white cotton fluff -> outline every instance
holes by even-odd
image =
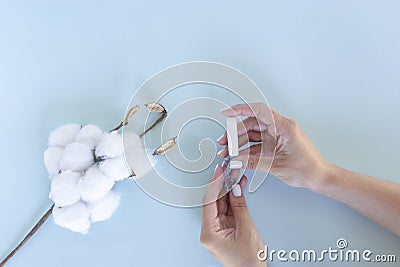
[[[103,132],[102,131],[101,129],[94,125],[87,125],[83,127],[82,127],[78,133],[75,138],[75,141],[80,141],[89,140],[94,144],[92,145],[97,146],[99,143],[102,137]]]
[[[87,170],[80,181],[79,186],[79,192],[80,190],[82,200],[87,201],[93,202],[97,201],[106,196],[111,189],[114,185],[114,180],[107,176],[96,166],[93,166]]]
[[[114,132],[108,133],[103,133],[102,137],[100,142],[96,148],[95,155],[96,153],[96,157],[107,158],[111,158],[119,156],[123,154],[123,145],[121,136],[115,131]]]
[[[93,149],[93,145],[89,142],[85,141],[79,142],[73,142],[67,145],[64,150],[62,158],[60,162],[60,167],[62,171],[68,170],[75,171],[83,171],[85,170],[94,163]]]
[[[128,164],[132,169],[135,174],[135,179],[140,178],[142,177],[153,169],[157,162],[155,157],[153,156],[151,151],[147,149],[143,149],[131,150],[126,150],[125,153]]]
[[[49,198],[51,198],[57,206],[62,206],[60,207],[71,205],[79,201],[80,199],[80,193],[78,187],[80,177],[81,179],[81,174],[78,172],[65,172],[61,173],[54,177],[51,183],[51,190],[49,194]]]
[[[109,219],[118,207],[120,200],[120,194],[112,189],[116,182],[128,177],[132,174],[125,162],[124,154],[124,146],[121,135],[116,132],[104,133],[96,125],[87,125],[83,127],[77,124],[69,124],[58,128],[51,133],[48,142],[49,146],[44,153],[44,160],[46,168],[52,181],[49,196],[54,202],[53,217],[56,224],[76,232],[86,234],[90,227],[90,223]],[[154,158],[149,151],[145,150],[139,136],[131,131],[124,135],[125,148],[133,154],[134,164],[139,167],[137,171],[140,177],[151,170]],[[147,157],[149,152],[150,162]]]
[[[99,163],[99,169],[115,181],[119,181],[124,179],[130,176],[131,174],[123,156],[119,156],[115,158],[111,158],[104,160],[105,161]]]
[[[89,209],[90,215],[90,220],[93,222],[97,222],[106,220],[110,218],[114,212],[118,207],[120,202],[120,198],[121,194],[120,193],[113,190],[111,190],[104,198],[96,202],[88,202],[87,205]]]
[[[130,149],[138,149],[143,148],[143,144],[141,140],[140,136],[133,132],[124,132],[123,137],[123,142],[124,148],[125,150]]]
[[[59,173],[60,169],[60,163],[63,153],[64,149],[65,148],[56,146],[54,147],[48,147],[44,153],[44,162],[47,170],[50,177],[51,178]]]
[[[63,147],[70,143],[74,141],[75,137],[79,131],[81,127],[80,125],[76,124],[68,124],[63,126],[62,126],[51,132],[51,133],[48,140],[48,146],[59,146]]]
[[[65,207],[54,206],[53,211],[53,218],[55,223],[60,226],[71,230],[77,232],[84,234],[88,233],[88,230],[90,226],[90,222],[89,217],[90,216],[89,209],[84,202],[80,201],[73,205]]]

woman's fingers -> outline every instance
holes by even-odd
[[[241,147],[249,142],[260,142],[262,141],[262,137],[260,132],[254,131],[250,131],[244,134],[239,136],[238,139],[238,146]]]
[[[257,144],[249,147],[240,151],[238,156],[253,155],[260,156],[262,153],[262,144]]]
[[[256,144],[258,145],[254,145],[240,151],[238,156],[243,155],[253,154],[258,156],[261,155],[262,149],[262,145],[260,144]],[[224,158],[228,156],[228,150],[229,149],[225,148],[224,149],[219,152],[218,151],[218,156],[222,158]]]
[[[257,144],[249,147],[240,151],[238,156],[232,158],[234,159],[231,160],[240,161],[241,161],[244,169],[251,169],[255,170],[256,169],[264,171],[268,171],[271,165],[273,160],[274,150],[269,151],[271,152],[265,153],[263,151],[263,146],[266,144]]]
[[[246,186],[248,182],[247,176],[243,175],[240,180],[239,184],[241,189],[241,192],[244,193],[245,191]],[[233,216],[232,210],[229,206],[228,209],[227,215],[229,216]]]
[[[267,126],[264,124],[260,124],[257,120],[256,118],[250,117],[243,120],[244,121],[239,121],[237,124],[237,130],[238,136],[244,135],[249,132],[253,131],[257,131],[259,132],[267,130]],[[226,131],[223,136],[222,136],[216,141],[221,145],[227,145],[228,141]]]
[[[254,227],[250,214],[248,210],[244,194],[244,187],[247,179],[243,177],[243,184],[237,184],[229,194],[230,203],[230,207],[232,214],[235,219],[236,229],[236,236],[246,233],[248,234],[249,227]]]
[[[268,106],[263,103],[252,103],[250,104],[239,104],[228,108],[221,111],[222,115],[227,116],[241,116],[252,117],[256,118],[268,126],[273,125],[274,123],[274,117],[277,113],[271,110]]]
[[[256,145],[251,147],[247,149],[240,152],[238,156],[233,158],[233,160],[242,162],[242,168],[256,170],[260,170],[266,172],[268,172],[272,166],[273,161],[275,156],[271,155],[260,155],[261,147],[261,145]]]
[[[218,207],[217,215],[226,215],[228,210],[228,194],[225,194],[225,195],[217,200],[217,209]],[[226,169],[226,166],[224,166],[222,167],[223,173]]]
[[[211,180],[205,197],[203,202],[204,204],[202,210],[202,223],[203,227],[207,227],[215,222],[215,219],[218,215],[218,207],[216,201],[219,197],[222,190],[223,190],[224,180],[223,169],[221,166],[217,165],[213,176]]]
[[[260,132],[254,131],[250,131],[238,137],[238,144],[239,148],[243,146],[249,142],[258,142],[262,141],[261,134]],[[222,158],[224,158],[228,156],[228,151],[227,147],[226,147],[219,152],[218,151],[218,156]]]

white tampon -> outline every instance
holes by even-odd
[[[228,146],[228,150],[229,156],[233,157],[238,155],[238,141],[237,126],[237,122],[235,117],[227,117],[227,128]],[[239,169],[243,166],[241,161],[236,161],[232,160],[229,165],[231,169]]]
[[[228,149],[229,156],[233,157],[238,155],[238,142],[237,125],[236,118],[234,117],[227,117],[226,121],[227,129]]]

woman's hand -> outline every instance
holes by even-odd
[[[256,169],[268,172],[271,165],[270,172],[290,186],[303,187],[332,198],[345,204],[400,236],[400,184],[345,170],[325,161],[295,121],[289,119],[269,109],[265,104],[258,103],[249,105],[245,104],[236,105],[221,112],[226,116],[248,116],[243,122],[238,122],[239,147],[249,142],[261,142],[243,150],[233,159],[242,161],[244,167],[251,169]],[[226,133],[218,142],[222,145],[227,145],[227,138]],[[226,157],[228,153],[226,148],[218,154],[222,157]],[[275,131],[274,122],[276,127]]]
[[[243,146],[249,142],[260,142],[241,151],[234,159],[242,161],[244,167],[248,169],[257,169],[266,172],[270,171],[275,176],[291,186],[300,187],[304,187],[312,189],[325,180],[325,174],[331,166],[320,155],[313,145],[295,121],[287,118],[274,111],[270,110],[269,107],[262,103],[255,103],[253,104],[242,104],[236,105],[222,111],[223,116],[246,116],[246,119],[238,123],[239,147]],[[222,145],[227,145],[227,136],[226,133],[217,142]],[[228,151],[226,147],[218,155],[223,158],[228,155]]]
[[[202,226],[200,240],[203,246],[225,267],[244,266],[248,267],[259,266],[266,266],[266,262],[259,261],[257,255],[258,251],[264,248],[263,242],[256,229],[248,211],[245,199],[242,193],[247,183],[247,178],[243,176],[240,183],[233,188],[233,190],[218,200],[208,203],[206,199],[217,199],[218,196],[224,189],[223,185],[224,181],[223,167],[217,166],[209,187],[205,201],[207,204],[203,206],[202,219]]]

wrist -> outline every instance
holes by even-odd
[[[342,169],[333,164],[332,164],[328,162],[324,161],[319,164],[319,165],[314,172],[310,181],[306,186],[306,188],[314,192],[322,194],[333,184],[336,178],[335,177],[340,173]]]

